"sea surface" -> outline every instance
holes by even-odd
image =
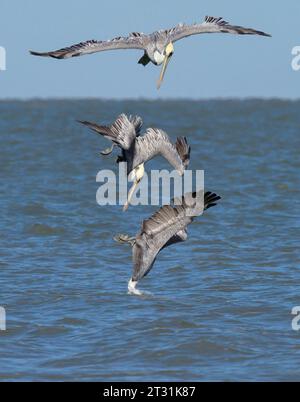
[[[300,381],[300,333],[292,329],[292,309],[300,304],[300,158],[300,102],[275,100],[163,101],[109,101],[99,100],[49,101],[36,100],[32,101],[1,101],[0,107],[0,305],[6,308],[7,331],[0,331],[0,380],[45,381],[252,381]],[[189,227],[189,237],[186,242],[163,250],[149,276],[140,282],[140,288],[152,293],[143,297],[127,295],[127,284],[132,268],[130,248],[113,242],[113,236],[119,233],[137,234],[143,220],[150,216],[157,208],[152,206],[132,207],[124,214],[121,206],[99,206],[96,202],[96,175],[100,169],[118,169],[114,163],[115,157],[103,158],[98,153],[110,144],[75,121],[88,120],[109,124],[121,112],[142,115],[146,127],[161,127],[174,139],[180,135],[186,136],[192,148],[191,169],[205,169],[206,190],[217,192],[223,198],[218,206],[209,210]],[[147,168],[169,168],[164,159],[158,159]]]

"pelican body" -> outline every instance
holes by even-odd
[[[270,36],[269,34],[254,29],[231,25],[227,22],[220,18],[211,17],[207,16],[202,24],[194,24],[192,25],[180,24],[173,28],[164,30],[160,30],[148,35],[143,33],[133,32],[127,37],[118,37],[108,41],[103,41],[91,40],[58,50],[47,52],[42,52],[30,51],[31,55],[46,57],[50,57],[58,59],[65,59],[93,53],[111,50],[126,49],[135,49],[144,51],[144,55],[140,59],[138,63],[147,66],[150,62],[157,66],[163,65],[162,70],[157,84],[158,90],[163,80],[168,64],[174,52],[174,43],[188,36],[206,33],[226,33],[242,35],[253,35]]]
[[[151,217],[142,223],[142,228],[135,238],[127,235],[119,235],[114,239],[123,244],[127,243],[131,245],[133,250],[133,273],[128,285],[129,293],[140,295],[142,294],[136,287],[139,281],[143,278],[148,275],[154,264],[159,253],[165,248],[172,245],[186,241],[188,237],[187,230],[188,225],[192,223],[195,218],[200,215],[206,210],[216,205],[221,198],[215,193],[199,191],[199,192],[186,194],[182,199],[180,205],[177,199],[176,202],[177,206],[164,206],[160,209]]]
[[[145,171],[144,164],[148,161],[159,155],[163,156],[178,172],[182,176],[190,161],[190,148],[185,137],[179,137],[173,145],[168,136],[163,130],[152,128],[148,128],[145,134],[141,136],[141,131],[143,122],[141,118],[137,116],[128,116],[121,114],[112,125],[108,127],[85,121],[79,121],[84,125],[113,142],[113,146],[109,149],[101,153],[108,156],[116,145],[121,149],[122,153],[118,156],[117,163],[123,162],[127,162],[127,171],[133,181],[134,179],[134,184],[129,193],[128,200],[124,207],[127,211],[131,199],[137,186],[142,179]]]

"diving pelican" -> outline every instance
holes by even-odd
[[[129,294],[142,295],[143,293],[136,288],[138,282],[148,274],[152,268],[160,251],[173,244],[186,241],[188,237],[187,232],[187,226],[193,222],[194,218],[200,215],[206,210],[216,205],[221,198],[215,193],[199,191],[200,192],[187,194],[180,200],[173,201],[178,206],[164,206],[155,213],[150,219],[146,220],[142,223],[142,228],[135,238],[127,235],[119,235],[114,238],[117,242],[130,244],[133,249],[133,274],[129,282],[128,287]]]
[[[46,57],[50,57],[58,59],[65,59],[104,51],[122,49],[134,49],[143,50],[144,54],[138,63],[145,66],[150,62],[158,66],[163,65],[157,86],[159,90],[161,85],[169,62],[174,52],[174,43],[179,40],[192,35],[207,33],[225,33],[245,35],[258,35],[271,37],[267,33],[249,28],[245,28],[240,26],[234,26],[220,18],[206,16],[204,23],[190,25],[180,24],[173,28],[165,30],[160,30],[148,35],[142,33],[134,32],[127,37],[119,37],[106,41],[91,40],[58,50],[47,52],[40,52],[30,51],[31,55]]]
[[[190,161],[190,148],[185,137],[178,137],[174,146],[171,142],[168,136],[163,130],[152,128],[148,128],[143,136],[140,136],[143,122],[141,118],[137,116],[127,116],[122,113],[110,127],[103,126],[85,121],[78,121],[82,124],[113,142],[113,146],[109,149],[102,152],[103,155],[108,155],[112,153],[114,147],[117,146],[122,149],[122,154],[117,158],[117,163],[126,162],[128,175],[134,182],[134,183],[128,194],[128,198],[123,210],[127,210],[135,190],[145,174],[144,164],[148,161],[159,155],[163,156],[177,171],[182,176]]]

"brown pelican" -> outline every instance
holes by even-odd
[[[129,293],[140,295],[144,294],[136,289],[138,282],[150,272],[160,251],[169,246],[187,240],[187,226],[193,222],[194,218],[200,215],[206,210],[216,205],[221,198],[216,194],[209,192],[204,193],[204,203],[203,200],[203,190],[196,193],[188,193],[182,198],[180,203],[176,199],[176,204],[181,204],[177,206],[164,206],[160,209],[151,217],[142,223],[142,228],[135,238],[127,235],[119,235],[115,237],[115,240],[121,243],[129,243],[133,248],[133,275],[129,282],[128,287]]]
[[[91,40],[58,50],[47,52],[39,52],[31,51],[30,53],[35,56],[52,57],[58,59],[65,59],[82,55],[111,50],[124,49],[135,49],[144,50],[144,55],[138,62],[145,66],[150,62],[156,65],[163,65],[158,83],[158,88],[160,88],[162,82],[166,71],[167,66],[174,52],[174,42],[192,35],[207,33],[227,33],[245,35],[254,35],[271,36],[265,32],[239,26],[234,26],[220,18],[206,16],[204,23],[191,25],[180,24],[173,28],[165,30],[160,30],[148,35],[141,33],[133,32],[127,37],[118,37],[108,41],[103,41]]]
[[[144,176],[144,164],[159,154],[164,157],[178,172],[182,176],[190,161],[190,148],[185,137],[181,137],[177,138],[176,145],[172,144],[167,134],[162,130],[151,128],[147,129],[145,134],[141,136],[141,130],[143,122],[141,118],[137,116],[133,117],[122,114],[116,120],[110,127],[104,126],[84,121],[79,122],[113,142],[113,146],[109,149],[101,153],[108,156],[113,150],[114,146],[118,146],[122,150],[122,154],[117,158],[117,163],[123,162],[127,162],[127,171],[134,183],[129,193],[127,202],[124,207],[124,212],[128,209],[130,201],[136,188]]]

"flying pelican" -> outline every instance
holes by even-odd
[[[145,173],[144,164],[148,161],[159,155],[163,156],[178,172],[182,176],[190,161],[190,148],[185,137],[181,137],[177,138],[176,145],[172,144],[167,134],[160,129],[148,128],[143,136],[140,136],[143,122],[141,118],[137,116],[127,116],[122,113],[110,127],[103,126],[85,121],[78,121],[82,124],[113,142],[113,146],[109,149],[102,152],[103,155],[110,155],[115,145],[122,149],[122,154],[117,158],[117,163],[123,162],[127,162],[127,171],[130,178],[134,183],[128,194],[128,198],[123,210],[126,211],[136,188],[142,179]]]
[[[160,251],[169,246],[187,240],[187,226],[193,222],[194,218],[200,215],[206,210],[216,205],[221,198],[213,193],[200,191],[196,193],[187,193],[181,200],[174,202],[179,206],[164,206],[155,213],[150,219],[146,220],[142,223],[142,228],[135,238],[127,235],[119,235],[114,238],[117,242],[130,244],[133,249],[133,274],[128,285],[128,290],[130,294],[143,295],[136,287],[139,281],[149,273],[153,266]]]
[[[245,35],[258,35],[271,37],[267,33],[249,28],[245,28],[240,26],[234,26],[220,18],[206,16],[204,23],[190,25],[180,24],[173,28],[165,30],[160,30],[148,35],[142,33],[134,32],[127,37],[118,37],[108,41],[103,41],[91,40],[58,50],[47,52],[40,52],[30,51],[31,55],[46,57],[50,57],[58,59],[65,59],[82,55],[111,50],[124,49],[136,49],[143,50],[144,54],[138,63],[145,66],[151,62],[155,65],[163,65],[157,86],[159,89],[163,80],[168,64],[174,52],[174,43],[179,40],[192,35],[207,33],[227,33]]]

